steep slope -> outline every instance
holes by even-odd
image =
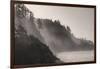
[[[21,25],[26,31],[27,35],[32,35],[37,38],[41,41],[43,42],[44,39],[41,37],[40,33],[37,29],[34,22],[35,22],[34,14],[26,7],[25,8],[24,4],[16,4],[15,8],[16,6],[15,13],[15,24],[16,30],[18,26]]]
[[[34,22],[34,18],[29,10],[22,4],[20,5],[16,5],[15,20],[15,45],[14,49],[15,47],[14,56],[15,56],[14,60],[14,64],[17,65],[24,65],[37,64],[35,65],[40,64],[47,64],[61,62],[58,58],[56,58],[50,50],[49,47],[42,43],[43,40],[41,36],[39,31],[37,30],[35,25]],[[25,11],[24,10],[23,12],[23,8],[25,10],[26,8],[27,12]]]

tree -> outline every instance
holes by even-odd
[[[30,19],[33,23],[34,16],[32,12],[30,10]]]
[[[71,31],[71,30],[69,26],[67,26],[67,29],[70,33]]]
[[[23,17],[24,15],[23,14],[24,8],[24,4],[17,4],[16,6],[16,10],[17,14],[19,17]]]

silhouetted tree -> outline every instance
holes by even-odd
[[[34,19],[34,16],[32,12],[30,10],[30,19],[33,23]]]
[[[70,33],[71,31],[71,30],[69,26],[67,26],[67,29]]]
[[[16,11],[19,17],[23,17],[24,15],[23,10],[24,12],[24,4],[17,4],[16,7]]]

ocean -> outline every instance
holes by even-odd
[[[57,56],[61,61],[70,63],[71,62],[80,62],[89,61],[93,61],[94,59],[94,51],[92,50],[90,51],[76,51],[66,52],[62,52],[58,54],[57,55]]]

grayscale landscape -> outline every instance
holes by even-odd
[[[36,64],[34,65],[41,64],[53,64],[77,62],[92,61],[94,61],[94,23],[94,9],[92,8],[86,8],[68,7],[63,7],[40,5],[19,4],[18,4],[15,4],[15,23],[14,21],[15,27],[15,62],[13,62],[17,65],[23,65]]]

